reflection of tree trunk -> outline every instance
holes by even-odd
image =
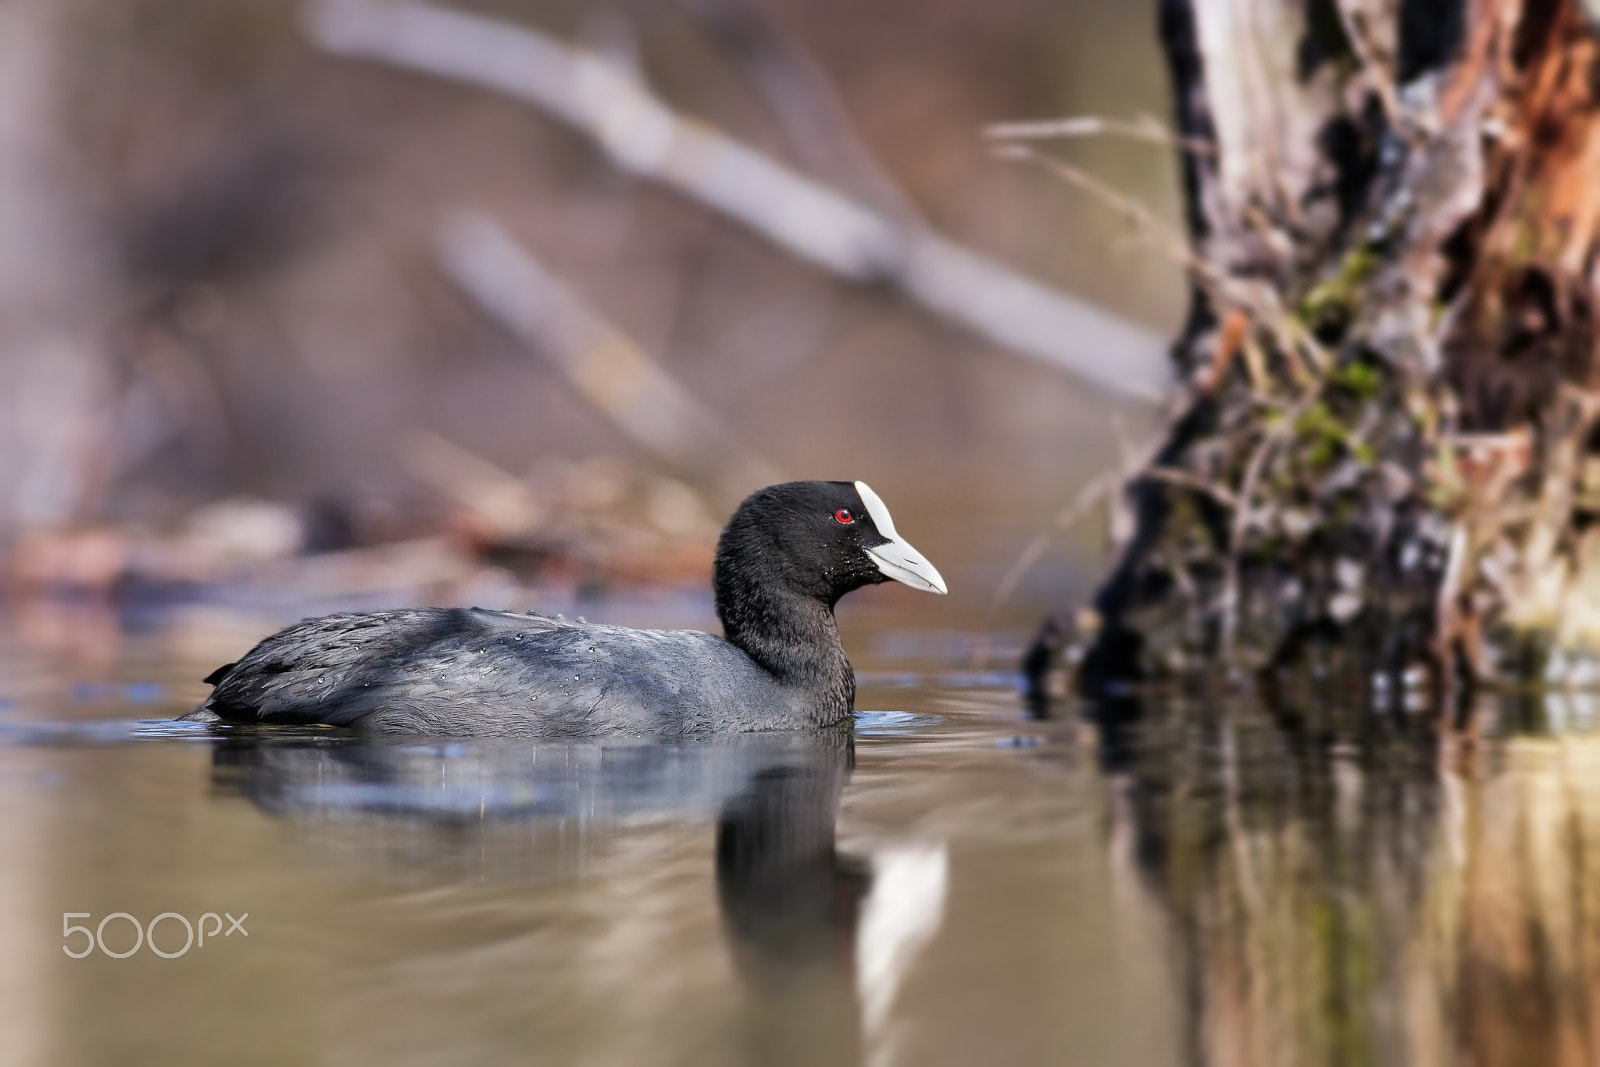
[[[1221,654],[1245,668],[1285,661],[1308,649],[1337,650],[1366,664],[1492,667],[1480,636],[1553,636],[1565,643],[1600,646],[1600,479],[1590,457],[1600,415],[1591,318],[1600,235],[1600,45],[1577,0],[1162,0],[1160,29],[1174,78],[1179,132],[1213,150],[1188,150],[1183,164],[1196,263],[1193,313],[1174,355],[1187,387],[1162,452],[1131,486],[1137,527],[1098,599],[1099,635],[1088,661],[1089,680],[1195,668]]]
[[[1600,738],[1523,738],[1442,750],[1426,730],[1407,736],[1338,700],[1288,713],[1240,703],[1220,712],[1208,705],[1101,708],[1102,753],[1128,801],[1114,808],[1115,832],[1131,838],[1140,873],[1167,908],[1183,946],[1193,1039],[1200,1062],[1233,1067],[1335,1064],[1585,1065],[1600,1062],[1593,994],[1600,985],[1600,885],[1586,859],[1600,839]]]
[[[0,6],[0,535],[21,525],[58,522],[72,516],[84,501],[96,439],[98,406],[104,389],[103,370],[87,321],[92,275],[83,237],[75,228],[76,207],[63,179],[59,146],[52,133],[58,126],[55,97],[57,45],[68,14],[59,0],[15,0]]]

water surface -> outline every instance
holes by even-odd
[[[10,1063],[917,1063],[1591,1063],[1600,1058],[1593,997],[1600,988],[1600,885],[1587,865],[1600,843],[1600,738],[1590,732],[1594,702],[1576,696],[1488,704],[1468,731],[1441,736],[1414,713],[1370,714],[1333,692],[1298,708],[1248,698],[1027,708],[1006,669],[1025,624],[941,626],[911,597],[874,599],[844,622],[863,684],[855,730],[810,737],[760,735],[683,744],[366,741],[328,730],[213,730],[163,723],[205,691],[195,680],[270,622],[202,612],[133,633],[111,623],[17,621],[0,644],[0,1022]],[[661,622],[662,607],[616,604],[619,622]],[[93,951],[62,923],[95,926],[111,914]],[[186,923],[210,934],[184,950]]]

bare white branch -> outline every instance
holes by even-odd
[[[534,30],[411,0],[310,0],[308,29],[315,42],[332,53],[377,61],[507,93],[590,135],[621,169],[667,185],[759,233],[789,252],[851,280],[891,285],[931,311],[1013,351],[1080,376],[1113,393],[1153,401],[1163,398],[1170,382],[1165,340],[1156,332],[1053,289],[921,227],[890,220],[713,129],[674,112],[655,97],[636,75],[603,57],[557,41]]]

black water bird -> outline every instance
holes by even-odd
[[[715,599],[725,638],[700,632],[631,629],[536,615],[474,609],[423,609],[337,614],[303,621],[263,640],[238,661],[208,675],[214,691],[187,719],[275,724],[323,724],[383,733],[581,737],[627,734],[666,735],[817,727],[841,721],[854,707],[854,676],[833,618],[836,601],[853,589],[893,580],[942,595],[947,589],[938,571],[896,532],[886,505],[864,482],[792,482],[759,490],[741,503],[720,536],[714,568]]]

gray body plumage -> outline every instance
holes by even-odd
[[[944,580],[897,532],[881,500],[864,483],[796,482],[762,489],[743,501],[722,533],[712,574],[716,605],[726,639],[695,631],[640,630],[483,609],[419,609],[331,615],[307,620],[264,639],[239,660],[210,674],[214,693],[187,718],[258,724],[322,724],[382,733],[583,738],[632,734],[669,737],[732,731],[794,730],[840,723],[853,709],[854,677],[834,619],[837,599],[856,588],[891,580],[942,593]]]
[[[507,735],[578,738],[627,733],[670,735],[735,730],[791,729],[820,724],[807,691],[782,684],[727,640],[699,631],[633,629],[481,609],[416,609],[333,615],[306,620],[259,644],[218,679],[213,693],[192,715],[241,722],[351,726],[374,732]]]

